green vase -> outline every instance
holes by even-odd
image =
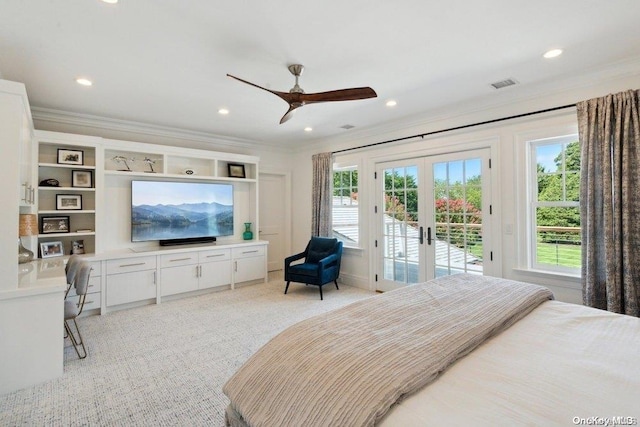
[[[246,240],[252,240],[253,238],[253,233],[251,230],[251,223],[249,222],[245,223],[244,222],[245,230],[243,234],[243,239]]]

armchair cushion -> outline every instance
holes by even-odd
[[[306,258],[306,263],[317,263],[324,258],[334,253],[335,253],[335,247],[337,243],[337,239],[320,238],[316,237],[312,237],[311,241],[310,241]]]
[[[289,269],[290,274],[307,276],[314,277],[318,276],[318,264],[303,263],[301,264],[292,265]]]

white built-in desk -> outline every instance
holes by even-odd
[[[17,288],[0,292],[0,335],[2,344],[0,354],[0,394],[6,393],[40,383],[61,376],[63,372],[63,348],[64,293],[66,289],[66,278],[64,268],[64,259],[60,258],[53,261],[41,260],[19,265],[19,278]]]
[[[92,277],[96,284],[91,300],[95,302],[91,308],[99,309],[100,314],[115,310],[149,304],[157,304],[170,299],[203,293],[212,290],[233,289],[238,285],[267,281],[267,241],[252,240],[220,243],[172,246],[137,247],[85,256],[94,266]]]

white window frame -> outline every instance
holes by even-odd
[[[540,146],[574,142],[577,138],[577,132],[568,133],[564,132],[553,136],[548,136],[540,138],[528,138],[526,142],[527,160],[528,158],[527,177],[527,222],[527,264],[528,268],[537,271],[572,276],[580,276],[581,272],[581,268],[576,268],[546,264],[537,262],[537,233],[536,212],[538,207],[579,207],[579,202],[569,201],[547,202],[541,202],[537,200],[538,192],[538,174],[537,167],[536,148]]]

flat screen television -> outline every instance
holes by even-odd
[[[234,213],[232,184],[188,182],[144,181],[132,180],[131,185],[131,242],[159,241],[161,245],[182,244],[215,241],[217,237],[233,235],[233,219]]]

